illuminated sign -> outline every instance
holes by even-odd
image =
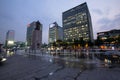
[[[14,44],[14,41],[8,41],[8,44]]]
[[[104,35],[104,33],[98,33],[98,35]]]
[[[54,24],[50,24],[50,28],[54,27],[56,25]]]

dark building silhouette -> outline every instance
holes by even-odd
[[[42,25],[39,21],[35,22],[36,21],[32,22],[32,23],[28,25],[27,30],[27,45],[34,49],[40,48],[42,44]]]

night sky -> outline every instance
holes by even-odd
[[[88,7],[91,14],[93,29],[94,37],[96,40],[96,33],[98,32],[107,31],[113,29],[120,29],[120,0],[0,0],[0,42],[4,42],[4,41],[6,37],[6,32],[9,30],[15,30],[15,41],[26,41],[26,37],[27,25],[32,22],[35,21],[39,20],[43,25],[43,38],[42,42],[44,43],[44,42],[48,43],[48,32],[49,24],[50,24],[56,21],[58,24],[58,25],[62,26],[62,12],[72,8],[85,2],[87,2]]]

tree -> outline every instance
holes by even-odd
[[[81,37],[79,41],[79,44],[83,47],[84,47],[86,43],[83,39],[83,37]]]
[[[92,43],[90,39],[87,43],[88,43],[88,46],[92,47],[94,45],[93,41]]]
[[[44,48],[46,48],[48,45],[45,43],[43,43],[41,47]]]
[[[66,48],[68,47],[68,45],[67,41],[63,41],[62,44],[63,47]]]
[[[120,44],[120,34],[117,39],[118,40],[118,44]]]
[[[56,47],[56,42],[54,42],[52,43],[53,47]]]
[[[62,42],[63,44],[62,40],[57,40],[56,43],[58,47],[62,46]]]
[[[97,37],[97,41],[96,39],[95,43],[98,47],[99,46],[103,44],[103,40],[100,39],[100,37]]]

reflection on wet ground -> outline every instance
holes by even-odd
[[[94,56],[93,55],[94,59],[93,57],[92,59],[88,57],[84,58],[77,58],[74,56],[68,56],[70,55],[66,56],[62,56],[56,55],[57,56],[48,55],[43,57],[42,58],[50,62],[57,64],[61,66],[72,68],[79,68],[83,70],[85,69],[89,69],[90,70],[96,68],[107,68],[116,67],[120,67],[120,64],[113,64],[105,63],[105,62],[100,60]]]
[[[34,54],[30,53],[26,55],[26,53],[24,56],[29,56],[31,58],[35,59],[36,56],[39,56],[40,58],[41,59],[51,63],[56,64],[63,67],[72,68],[78,68],[82,70],[87,69],[91,70],[95,68],[99,68],[97,67],[102,68],[111,67],[111,64],[105,63],[105,62],[100,60],[94,56],[91,57],[93,58],[88,57],[84,58],[78,58],[74,56],[68,55],[64,54],[66,55],[50,55],[49,53],[43,54]]]
[[[87,58],[81,59],[76,58],[72,56],[71,57],[69,56],[57,56],[59,55],[55,56],[49,55],[50,56],[46,55],[48,56],[43,56],[45,57],[41,56],[41,59],[48,61],[54,64],[56,64],[60,66],[62,66],[68,68],[78,68],[82,70],[88,69],[91,70],[97,67],[103,67],[103,62],[97,59],[93,59],[95,60]]]
[[[6,54],[7,57],[11,56],[16,53],[12,51],[7,51]]]
[[[57,64],[61,66],[63,66],[69,68],[80,68],[82,70],[87,69],[91,69],[95,68],[95,63],[86,63],[85,60],[80,60],[79,62],[77,61],[78,62],[74,61],[68,61],[61,59],[57,58],[59,59],[55,58],[53,59],[53,63]]]

